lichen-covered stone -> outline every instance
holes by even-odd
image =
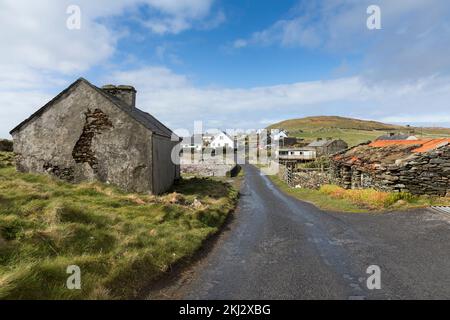
[[[449,194],[450,186],[450,145],[445,145],[425,153],[412,153],[409,151],[416,146],[379,148],[371,148],[368,146],[359,147],[360,150],[350,151],[344,154],[333,157],[331,162],[330,175],[333,182],[345,188],[374,188],[380,190],[394,192],[409,192],[413,194],[424,195],[445,196]],[[358,185],[361,176],[365,176],[363,185]]]

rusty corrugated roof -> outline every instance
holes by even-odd
[[[370,147],[380,148],[390,146],[412,146],[417,145],[417,148],[412,150],[412,152],[421,153],[430,151],[445,145],[450,144],[450,139],[446,138],[442,138],[438,139],[431,139],[409,140],[381,140],[375,141],[369,144]]]

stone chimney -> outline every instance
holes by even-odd
[[[116,86],[114,85],[106,85],[102,87],[102,90],[111,95],[119,99],[124,102],[132,108],[136,106],[136,92],[137,92],[133,86],[123,85]]]

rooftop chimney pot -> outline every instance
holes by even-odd
[[[131,107],[135,107],[136,105],[136,91],[134,87],[133,86],[125,85],[121,85],[117,86],[109,84],[102,87],[102,90],[111,95],[119,99],[126,104]]]

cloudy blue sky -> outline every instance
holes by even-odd
[[[9,130],[44,104],[60,91],[81,76],[100,86],[107,83],[134,85],[138,89],[138,107],[153,114],[173,129],[182,128],[192,129],[194,120],[203,120],[206,128],[259,128],[283,119],[313,115],[338,115],[393,122],[445,124],[450,122],[450,2],[446,0],[328,0],[324,1],[272,0],[69,0],[0,0],[0,137],[8,137]],[[366,26],[367,8],[371,3],[381,7],[382,30],[368,30]],[[66,26],[68,5],[78,5],[81,10],[81,30],[69,30]]]

